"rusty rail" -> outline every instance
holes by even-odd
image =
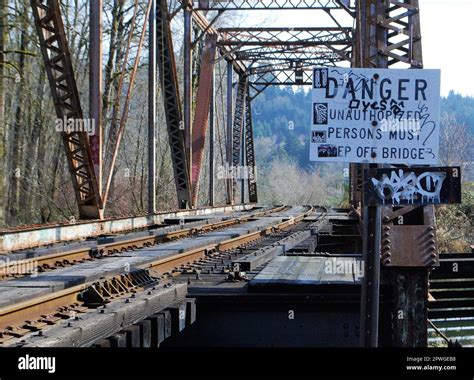
[[[95,285],[96,281],[72,287],[8,306],[0,310],[0,343],[7,341],[15,337],[19,337],[31,332],[40,330],[45,326],[53,324],[57,321],[66,318],[70,318],[71,313],[83,312],[87,310],[81,300],[81,296],[89,286]],[[135,269],[151,270],[155,274],[167,278],[173,275],[173,270],[185,265],[190,265],[201,260],[205,260],[208,255],[215,255],[233,249],[253,241],[260,239],[273,231],[277,231],[288,228],[299,222],[314,209],[310,207],[307,211],[302,214],[271,226],[262,230],[198,248],[189,250],[171,257],[161,259],[139,266]],[[276,209],[265,211],[259,214],[266,214],[280,211],[285,207],[277,207]],[[124,275],[119,274],[108,277],[119,277]],[[244,217],[248,220],[256,215]],[[133,287],[134,292],[141,288]],[[240,223],[245,218],[238,218]]]
[[[256,212],[248,215],[227,220],[223,220],[213,223],[176,230],[167,232],[162,235],[153,235],[128,239],[123,241],[102,244],[95,247],[85,247],[58,253],[49,254],[28,259],[7,261],[0,264],[0,281],[27,275],[32,274],[29,272],[25,272],[25,268],[35,272],[48,270],[76,264],[99,257],[138,249],[154,245],[159,243],[182,238],[196,234],[224,228],[247,221],[253,218],[262,216],[284,210],[286,206],[280,206],[268,210]]]

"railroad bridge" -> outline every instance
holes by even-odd
[[[0,233],[0,346],[182,347],[187,346],[334,346],[338,347],[379,346],[425,347],[429,341],[455,344],[447,332],[452,320],[474,321],[474,256],[437,253],[434,206],[373,207],[363,202],[363,164],[350,164],[350,209],[338,209],[316,205],[259,205],[251,102],[269,86],[311,86],[314,66],[423,69],[419,0],[206,0],[178,2],[173,8],[164,0],[147,0],[139,51],[143,46],[145,30],[149,30],[148,117],[148,214],[121,218],[105,218],[114,168],[126,123],[116,124],[110,149],[104,155],[101,134],[90,136],[81,130],[61,133],[80,217],[76,223],[35,226]],[[57,118],[71,120],[84,118],[58,0],[30,0]],[[205,161],[205,140],[215,141],[216,86],[214,81],[216,62],[226,62],[226,97],[220,100],[226,107],[226,164],[228,168],[249,167],[247,179],[226,178],[226,205],[215,204],[215,153],[212,147]],[[161,89],[179,209],[164,213],[156,210],[157,179],[156,162],[157,89]],[[302,27],[215,27],[221,15],[244,10],[251,11],[321,12],[327,23]],[[101,32],[102,0],[90,1],[90,118],[101,123]],[[183,85],[179,82],[171,22],[180,18],[183,30]],[[207,204],[198,204],[199,187],[208,189]],[[203,183],[202,169],[207,164],[210,172],[208,183]],[[423,96],[422,83],[415,83],[413,90]],[[453,263],[459,267],[455,274],[451,269]]]

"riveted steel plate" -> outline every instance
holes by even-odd
[[[386,266],[411,267],[426,267],[439,266],[439,256],[437,252],[435,227],[427,225],[419,225],[402,226],[397,225],[395,226],[384,226],[382,232],[382,245],[381,254],[382,264]]]

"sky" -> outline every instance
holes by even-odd
[[[467,71],[474,66],[474,23],[472,19],[474,12],[474,0],[420,0],[420,5],[424,68],[441,69],[441,95],[445,96],[452,90],[465,96],[474,96],[474,73]],[[323,25],[328,25],[328,17],[317,11],[293,10],[295,11],[268,11],[264,12],[252,11],[247,13],[240,25],[257,25],[295,27],[305,27]],[[343,10],[337,17],[348,17]],[[344,20],[351,23],[350,18]]]
[[[451,89],[463,95],[474,96],[474,73],[467,72],[474,66],[474,37],[472,16],[474,12],[474,0],[420,0],[420,5],[423,51],[425,68],[441,68],[441,95],[446,95]]]

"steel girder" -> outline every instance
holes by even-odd
[[[213,34],[208,34],[205,39],[203,51],[202,51],[198,90],[197,94],[193,128],[192,135],[192,166],[193,206],[197,205],[201,166],[204,150],[207,129],[209,117],[209,110],[211,98],[213,73],[215,62],[216,47],[217,35]]]
[[[296,78],[296,74],[294,70],[279,70],[281,71],[271,70],[273,71],[257,73],[251,76],[250,84],[255,85],[312,85],[312,70],[302,70],[302,80],[297,82]]]
[[[348,11],[352,11],[354,6],[354,0],[273,0],[198,0],[194,2],[194,9],[206,11],[215,10],[253,10],[267,10],[294,9],[331,10],[342,9]]]
[[[415,268],[403,267],[391,267],[386,269],[395,292],[392,312],[393,336],[393,342],[394,346],[413,347],[426,347],[428,343],[428,291],[429,267],[419,267]],[[420,23],[420,9],[418,0],[408,0],[400,1],[388,0],[385,14],[379,15],[376,20],[371,19],[371,25],[375,22],[385,31],[386,41],[379,40],[377,50],[389,67],[395,64],[409,68],[416,69],[423,67]],[[404,215],[404,226],[412,225],[414,230],[422,224],[435,231],[436,225],[433,204],[413,211],[408,206],[395,211],[401,215]],[[393,228],[394,222],[391,216],[395,212],[392,208],[387,208],[382,215],[387,228]],[[436,240],[433,236],[434,247],[436,247]],[[376,61],[372,56],[371,58],[370,63]],[[402,311],[404,318],[399,318]]]
[[[344,62],[350,62],[352,58],[352,45],[348,45],[340,50],[323,48],[319,47],[313,48],[301,48],[286,50],[284,48],[278,49],[266,48],[241,51],[236,54],[237,59],[242,58],[243,61],[252,61],[247,70],[251,84],[260,85],[311,85],[311,68],[315,66],[335,66],[339,63]],[[297,72],[299,72],[299,78],[297,78]]]
[[[419,8],[417,0],[406,0],[402,1],[386,0],[387,7],[380,3],[375,1],[371,2],[371,7],[377,7],[378,13],[367,14],[363,37],[365,42],[361,57],[362,61],[361,64],[365,67],[377,67],[377,64],[382,60],[386,61],[386,65],[390,66],[397,63],[402,63],[411,68],[423,68],[422,60],[421,35],[419,17]],[[369,7],[365,12],[369,12]]]
[[[240,152],[242,136],[242,132],[243,122],[245,114],[245,107],[246,105],[245,100],[247,92],[248,81],[246,76],[240,76],[238,83],[237,94],[234,112],[233,129],[232,154],[232,164],[237,167],[240,163]]]
[[[388,67],[397,63],[412,68],[423,68],[422,59],[421,37],[418,0],[411,0],[399,1],[389,0],[386,7],[378,1],[367,1],[365,8],[361,6],[359,12],[364,20],[359,28],[355,50],[356,67]],[[362,201],[362,189],[363,185],[362,170],[351,164],[351,187],[353,191],[350,196],[353,204]]]
[[[248,86],[248,78],[245,76],[240,76],[238,83],[236,101],[235,100],[234,116],[232,134],[232,171],[234,174],[241,164],[242,134],[243,133],[246,103],[247,90]],[[233,194],[235,197],[236,191],[236,181],[233,175]]]
[[[303,84],[308,85],[312,82],[309,74],[300,73],[305,67],[335,65],[339,62],[346,61],[351,61],[354,42],[352,28],[344,27],[317,28],[219,28],[220,35],[219,46],[232,48],[235,60],[243,62],[246,66],[250,82],[259,85],[269,84],[274,85],[296,85]],[[300,71],[298,79],[294,79],[298,70]]]
[[[235,59],[242,61],[261,61],[266,62],[270,61],[277,62],[313,61],[315,65],[321,62],[335,63],[346,60],[345,56],[326,47],[317,46],[315,47],[296,47],[292,48],[284,47],[255,47],[250,49],[240,50],[235,52]],[[341,50],[347,55],[351,54],[350,50],[351,46],[348,46]]]
[[[250,86],[247,86],[246,98],[245,119],[245,161],[247,166],[249,203],[257,203],[258,199],[256,175],[256,163],[254,147],[253,125],[252,121],[251,102],[252,100],[250,92]]]
[[[358,26],[355,67],[388,67],[396,64],[410,68],[423,68],[418,0],[406,0],[402,1],[390,0],[383,2],[376,0],[360,0],[358,12]],[[383,271],[391,282],[393,293],[392,320],[387,324],[392,326],[392,334],[393,345],[407,347],[423,347],[427,345],[428,314],[427,310],[428,298],[428,267],[388,267]],[[435,229],[434,206],[419,207],[403,207],[396,210],[391,207],[385,207],[380,218],[383,222],[385,230],[393,228],[402,215],[404,228],[418,228],[422,225]],[[364,244],[370,253],[367,257],[366,274],[371,277],[370,269],[380,265],[380,244],[373,240],[382,230],[381,223],[374,223],[374,209],[363,212],[363,219],[370,225],[364,232]],[[364,286],[363,296],[366,300],[365,308],[362,312],[364,322],[361,326],[363,340],[374,342],[374,332],[370,327],[374,310],[375,294],[370,284],[374,282],[374,278],[369,278]],[[355,176],[350,184],[356,188],[363,179],[360,166],[351,168]],[[356,195],[356,201],[362,193]]]
[[[174,176],[177,191],[178,203],[179,208],[185,208],[191,204],[192,198],[191,193],[190,178],[185,150],[184,140],[183,117],[180,100],[175,59],[169,19],[167,1],[161,0],[156,10],[157,28],[157,59],[160,75],[160,81],[164,106],[173,166]]]
[[[217,30],[221,33],[221,38],[218,45],[227,46],[309,46],[346,45],[352,43],[352,28],[332,27],[318,27],[316,28],[221,28]]]
[[[84,121],[67,41],[58,0],[31,0],[34,19],[46,71],[53,99],[57,117],[65,122],[72,120],[82,123]],[[79,130],[68,132],[60,132],[65,147],[66,155],[81,219],[102,219],[102,202],[92,160],[91,151],[87,132]]]

